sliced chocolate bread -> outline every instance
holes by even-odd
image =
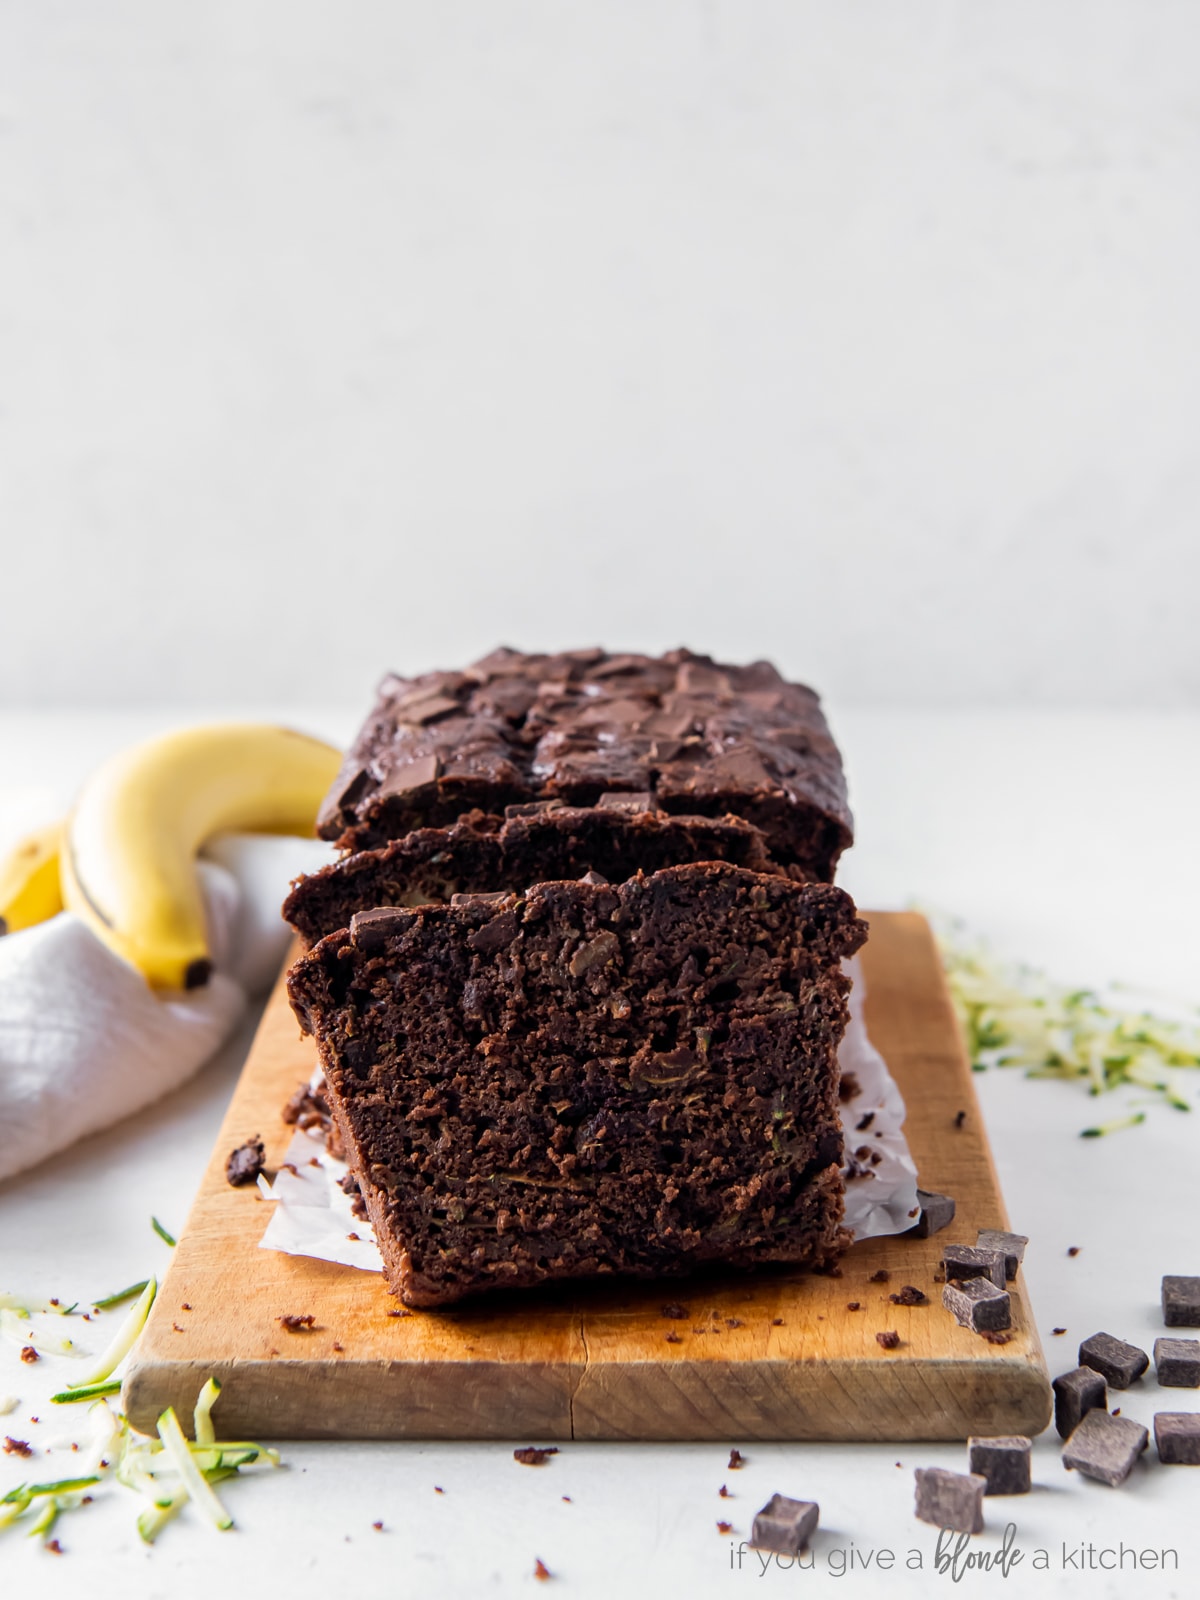
[[[541,882],[524,894],[464,896],[445,906],[371,909],[320,942],[291,968],[288,993],[301,1025],[317,1039],[330,1102],[396,1293],[410,1306],[444,1306],[474,1292],[603,1274],[671,1276],[708,1263],[829,1265],[844,1247],[837,1050],[848,1015],[842,961],[862,944],[866,931],[844,891],[720,863],[678,865],[616,884]]]
[[[524,890],[536,882],[580,878],[590,873],[611,881],[624,881],[640,869],[649,872],[695,861],[720,860],[755,870],[772,870],[760,831],[742,820],[674,817],[645,809],[645,797],[611,795],[594,808],[572,808],[555,801],[512,807],[502,823],[477,811],[448,829],[422,828],[376,849],[354,853],[314,873],[296,879],[282,914],[310,944],[327,934],[348,927],[355,913],[383,906],[414,906],[449,901],[454,894]]]
[[[501,648],[461,672],[432,672],[411,680],[388,676],[318,816],[319,833],[354,851],[374,847],[417,828],[448,825],[473,808],[499,816],[509,805],[556,798],[572,806],[592,806],[607,792],[642,792],[655,808],[678,815],[739,816],[762,828],[774,860],[828,882],[853,833],[840,757],[813,690],[784,680],[769,662],[727,666],[681,648],[660,657],[583,650],[535,656]]]

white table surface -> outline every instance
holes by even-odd
[[[11,1531],[1,1536],[6,1593],[193,1597],[236,1583],[238,1592],[482,1595],[707,1595],[772,1592],[920,1595],[952,1579],[934,1572],[935,1531],[912,1519],[914,1466],[966,1467],[962,1445],[754,1445],[732,1437],[726,1445],[572,1444],[538,1470],[515,1465],[509,1444],[284,1444],[286,1472],[228,1486],[236,1531],[219,1536],[188,1512],[149,1550],[136,1537],[134,1498],[116,1487],[61,1524],[61,1559]],[[880,713],[833,708],[835,728],[848,760],[860,842],[846,859],[841,879],[865,909],[920,903],[961,914],[1001,950],[1084,984],[1119,976],[1200,999],[1195,907],[1200,901],[1200,857],[1194,821],[1200,789],[1200,715],[1183,714]],[[1031,1237],[1025,1273],[1053,1374],[1073,1366],[1078,1339],[1103,1328],[1147,1347],[1162,1330],[1156,1301],[1162,1272],[1200,1272],[1195,1159],[1200,1122],[1153,1102],[1144,1125],[1099,1141],[1077,1138],[1098,1108],[1079,1088],[993,1071],[976,1079],[1013,1224]],[[5,1286],[85,1300],[165,1267],[168,1251],[149,1231],[149,1214],[181,1227],[250,1037],[250,1024],[194,1082],[164,1103],[0,1188],[0,1278]],[[1200,1593],[1200,1471],[1160,1467],[1152,1449],[1120,1491],[1063,1472],[1053,1430],[1036,1443],[1034,1494],[987,1504],[988,1530],[971,1548],[996,1552],[1010,1518],[1025,1559],[1012,1570],[1021,1592],[1098,1596]],[[185,719],[155,713],[0,714],[0,840],[60,809],[91,763],[121,743]],[[775,1490],[821,1502],[813,1571],[761,1570],[755,1552],[735,1554],[754,1513]],[[26,1368],[10,1344],[0,1346],[0,1390],[21,1396],[0,1430],[42,1444],[71,1427],[46,1401],[66,1373],[63,1358]],[[1200,1391],[1158,1390],[1150,1376],[1118,1399],[1124,1413],[1149,1424],[1155,1410],[1200,1410]],[[1178,1570],[1125,1570],[1083,1569],[1078,1549],[1177,1552]],[[354,710],[286,712],[280,719],[341,740],[356,722]],[[962,1591],[995,1592],[1002,1575],[968,1571]],[[0,1456],[0,1491],[36,1465]],[[69,1471],[70,1451],[57,1448],[37,1476]],[[727,1472],[729,1445],[744,1446],[747,1466]],[[543,1586],[531,1576],[539,1556],[555,1576]],[[840,1553],[853,1550],[857,1565],[839,1578]],[[879,1573],[874,1562],[889,1550],[896,1564]],[[1036,1549],[1048,1552],[1048,1569],[1033,1570]],[[1140,1097],[1118,1091],[1112,1111]]]

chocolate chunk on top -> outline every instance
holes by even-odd
[[[1148,1369],[1149,1358],[1145,1351],[1108,1334],[1101,1332],[1087,1338],[1080,1345],[1078,1355],[1079,1364],[1101,1373],[1110,1388],[1125,1390]]]
[[[1200,1388],[1200,1340],[1159,1337],[1154,1344],[1154,1358],[1157,1381],[1161,1386]]]
[[[800,1501],[775,1492],[753,1519],[751,1542],[752,1547],[782,1555],[796,1556],[811,1537],[818,1524],[819,1508],[816,1503]]]
[[[999,1289],[988,1278],[974,1277],[963,1281],[947,1282],[943,1289],[943,1305],[953,1314],[960,1325],[977,1332],[998,1331],[1011,1327],[1011,1298],[1007,1290]]]
[[[968,1461],[970,1473],[984,1477],[987,1485],[984,1493],[989,1495],[1029,1493],[1031,1486],[1031,1438],[1024,1436],[973,1437],[968,1438]]]
[[[1164,1323],[1170,1327],[1200,1327],[1200,1276],[1164,1275],[1162,1279],[1162,1306]]]
[[[559,1453],[558,1447],[538,1447],[529,1446],[517,1448],[513,1452],[514,1460],[521,1464],[532,1466],[541,1466],[553,1455]]]
[[[998,1289],[1004,1289],[1007,1280],[1006,1261],[1003,1253],[964,1244],[947,1244],[943,1250],[943,1264],[947,1280],[964,1281],[979,1277],[989,1279]]]
[[[1055,1403],[1055,1425],[1060,1437],[1067,1438],[1072,1434],[1084,1416],[1094,1408],[1104,1409],[1107,1404],[1107,1385],[1102,1375],[1089,1367],[1081,1366],[1054,1379],[1052,1385]]]
[[[909,1233],[913,1236],[921,1238],[929,1237],[945,1228],[955,1219],[956,1201],[950,1196],[917,1188],[917,1198],[921,1213]]]
[[[1007,1281],[1013,1280],[1022,1261],[1028,1241],[1028,1237],[1003,1230],[985,1229],[977,1231],[976,1247],[982,1250],[1004,1255]]]
[[[962,1474],[939,1468],[918,1468],[915,1472],[915,1514],[918,1519],[944,1529],[966,1533],[977,1533],[983,1530],[983,1497],[987,1489],[987,1478],[974,1473]]]
[[[232,1186],[241,1186],[255,1182],[263,1171],[265,1159],[265,1147],[260,1137],[256,1136],[231,1151],[226,1163],[226,1180]]]
[[[785,681],[768,662],[726,666],[683,649],[658,657],[569,652],[547,655],[500,649],[462,672],[434,672],[410,681],[389,674],[318,816],[318,832],[353,849],[369,848],[420,827],[445,825],[474,808],[500,816],[508,806],[555,799],[590,807],[606,796],[675,814],[738,815],[764,829],[776,859],[829,881],[853,830],[840,758],[813,690]]]
[[[351,941],[358,950],[369,952],[384,949],[390,939],[404,933],[410,926],[413,920],[412,912],[401,908],[381,906],[359,911],[351,917],[349,928]]]
[[[1165,1464],[1200,1465],[1200,1413],[1164,1413],[1154,1415],[1154,1428],[1156,1445],[1160,1461]]]
[[[1064,1445],[1062,1458],[1065,1468],[1078,1470],[1082,1475],[1115,1487],[1125,1481],[1148,1443],[1148,1429],[1128,1418],[1115,1416],[1095,1407],[1087,1413]]]

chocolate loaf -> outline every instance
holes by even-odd
[[[377,703],[356,739],[318,818],[319,833],[352,851],[376,847],[418,828],[447,826],[472,809],[499,816],[511,805],[556,798],[573,807],[591,807],[608,792],[641,793],[649,807],[675,815],[739,816],[762,829],[774,860],[828,882],[853,833],[840,759],[813,690],[784,680],[767,661],[733,667],[683,649],[658,657],[587,650],[532,655],[501,648],[461,672],[432,672],[410,680],[388,675],[380,686]]]
[[[376,849],[353,853],[320,870],[297,879],[283,907],[283,915],[309,943],[347,926],[356,912],[383,906],[412,906],[449,901],[454,894],[521,890],[538,881],[581,878],[590,873],[615,882],[673,865],[717,859],[756,870],[772,870],[760,831],[739,819],[678,818],[644,810],[644,799],[607,795],[597,807],[571,808],[554,801],[511,807],[504,821],[476,812],[449,828],[422,828]]]
[[[614,885],[577,881],[541,882],[524,894],[459,896],[451,905],[368,910],[317,944],[290,969],[289,996],[302,1026],[316,1037],[331,1102],[395,1292],[411,1306],[445,1305],[478,1291],[603,1274],[674,1275],[713,1261],[746,1268],[765,1261],[828,1266],[844,1248],[836,1051],[845,1025],[847,981],[839,966],[866,936],[849,898],[837,888],[712,862],[674,866]]]

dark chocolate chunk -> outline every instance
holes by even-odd
[[[1024,1436],[998,1436],[994,1437],[969,1437],[968,1442],[969,1472],[984,1477],[987,1486],[984,1492],[988,1495],[1029,1493],[1031,1486],[1031,1439]]]
[[[1007,1290],[999,1289],[986,1277],[975,1277],[962,1281],[947,1282],[943,1289],[942,1302],[960,1325],[977,1332],[1005,1330],[1011,1326],[1011,1299]]]
[[[1160,1386],[1200,1388],[1200,1340],[1168,1338],[1159,1337],[1154,1342],[1154,1358],[1157,1381]]]
[[[1164,1275],[1162,1279],[1162,1306],[1164,1323],[1169,1327],[1200,1327],[1200,1276]]]
[[[918,1468],[915,1472],[916,1495],[915,1514],[917,1518],[940,1528],[971,1534],[983,1531],[983,1497],[987,1489],[987,1480],[979,1474],[962,1474],[939,1468]]]
[[[343,768],[330,791],[326,796],[317,814],[317,828],[320,833],[329,828],[340,830],[342,810],[352,810],[374,782],[371,773],[364,768],[352,766]]]
[[[408,723],[418,725],[431,723],[448,714],[460,710],[458,699],[442,694],[433,694],[426,698],[414,701],[406,701],[403,705],[404,720]]]
[[[928,1237],[942,1230],[954,1220],[956,1206],[953,1197],[917,1188],[917,1198],[921,1213],[910,1232],[912,1236],[922,1238]]]
[[[1101,1374],[1110,1388],[1125,1390],[1148,1369],[1149,1358],[1145,1351],[1101,1331],[1080,1343],[1078,1355],[1079,1365],[1091,1368]]]
[[[1160,1461],[1165,1464],[1200,1465],[1200,1413],[1162,1413],[1154,1414],[1155,1441]]]
[[[876,1342],[883,1348],[889,1350],[898,1348],[901,1343],[900,1335],[897,1330],[882,1330],[875,1333]]]
[[[752,1547],[782,1555],[796,1556],[807,1543],[818,1524],[819,1508],[816,1503],[796,1500],[775,1492],[753,1519],[751,1541]]]
[[[689,1315],[688,1309],[683,1305],[676,1303],[670,1303],[662,1306],[660,1312],[661,1317],[673,1320],[686,1320]]]
[[[404,797],[412,792],[426,788],[435,783],[440,773],[441,763],[435,754],[427,754],[399,763],[386,774],[377,792],[379,799],[393,796]]]
[[[265,1159],[265,1148],[262,1139],[257,1136],[231,1151],[226,1163],[226,1180],[232,1186],[240,1186],[255,1182],[263,1171]]]
[[[507,948],[517,936],[520,927],[515,909],[511,908],[502,912],[469,935],[467,941],[470,947],[481,954],[491,954]]]
[[[617,809],[634,812],[648,812],[655,809],[652,797],[648,791],[638,792],[625,792],[611,791],[600,796],[597,802],[598,807],[602,809]]]
[[[359,951],[372,952],[384,949],[389,938],[405,931],[413,925],[414,917],[412,911],[393,907],[378,907],[358,912],[352,917],[349,927],[351,942]]]
[[[1107,1386],[1104,1378],[1090,1367],[1081,1366],[1054,1379],[1052,1385],[1055,1401],[1055,1424],[1059,1435],[1065,1439],[1071,1435],[1088,1412],[1097,1407],[1103,1409],[1107,1407]]]
[[[297,1333],[315,1331],[315,1316],[311,1314],[284,1314],[276,1319],[287,1331]]]
[[[985,1251],[999,1253],[1004,1256],[1007,1281],[1014,1280],[1021,1264],[1028,1241],[1028,1237],[1002,1230],[985,1229],[978,1232],[976,1243],[976,1247]]]
[[[505,820],[511,819],[540,816],[549,811],[561,808],[564,803],[561,799],[549,799],[505,806],[504,811]]]
[[[1084,1476],[1117,1487],[1128,1477],[1141,1453],[1148,1447],[1148,1429],[1128,1418],[1114,1416],[1096,1407],[1087,1413],[1063,1446],[1062,1458],[1065,1468],[1078,1470]]]
[[[550,1456],[559,1453],[558,1447],[529,1447],[516,1448],[513,1453],[514,1460],[521,1464],[532,1466],[542,1466]]]
[[[1007,1278],[1005,1258],[1002,1253],[964,1244],[947,1244],[943,1250],[943,1264],[947,1280],[960,1282],[979,1277],[990,1280],[997,1288],[1004,1289]]]

